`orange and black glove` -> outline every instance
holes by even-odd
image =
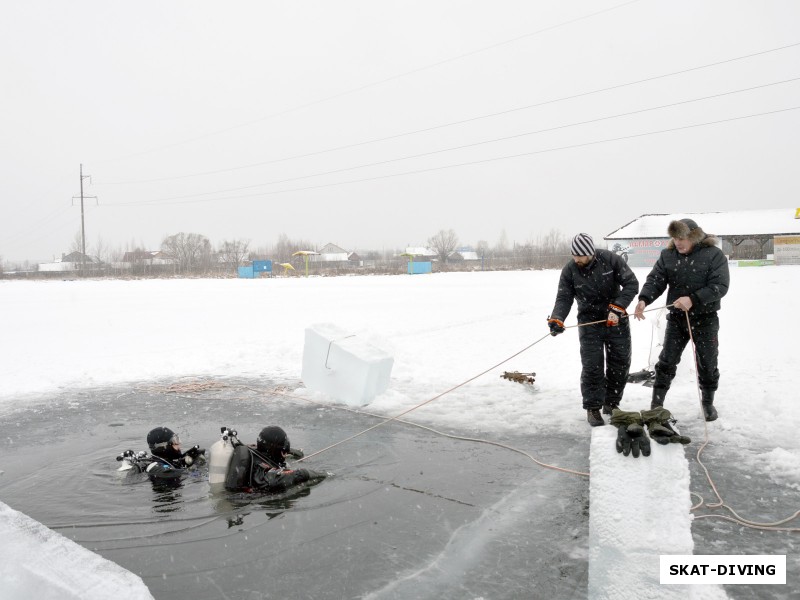
[[[548,315],[548,325],[550,329],[550,333],[553,337],[564,332],[565,328],[564,323],[560,320],[556,318],[552,318]]]
[[[607,326],[609,327],[619,325],[620,319],[628,315],[625,309],[610,302],[608,306],[609,312],[607,318]]]

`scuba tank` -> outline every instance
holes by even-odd
[[[210,453],[209,466],[209,485],[220,488],[224,487],[235,446],[239,444],[236,431],[230,431],[226,426],[221,427],[221,439],[211,445],[209,449]]]
[[[118,471],[136,470],[136,472],[143,472],[153,459],[144,451],[135,452],[135,451],[129,449],[116,457],[116,460],[122,463],[117,470]]]
[[[225,489],[233,491],[251,486],[252,456],[253,450],[244,444],[240,444],[234,449],[232,458],[225,481]]]

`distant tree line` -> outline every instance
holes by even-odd
[[[249,239],[223,240],[215,247],[206,235],[181,232],[164,237],[158,249],[148,248],[140,243],[130,242],[121,248],[113,249],[101,239],[87,249],[88,257],[72,270],[47,272],[30,263],[4,264],[0,259],[0,276],[53,277],[75,276],[146,277],[236,277],[238,267],[247,265],[254,260],[273,260],[273,274],[280,275],[302,274],[303,258],[294,254],[302,250],[318,251],[318,246],[306,240],[291,238],[282,232],[274,244],[253,248]],[[544,236],[521,244],[510,244],[504,232],[493,246],[483,239],[469,247],[468,261],[460,251],[459,238],[453,229],[442,229],[427,240],[427,248],[433,255],[428,257],[413,257],[413,260],[432,260],[433,272],[456,271],[534,269],[561,268],[570,257],[569,242],[561,232],[553,230]],[[359,250],[347,261],[312,261],[309,271],[316,275],[406,273],[409,257],[403,255],[405,249]],[[70,249],[72,256],[80,253],[81,241],[78,233]],[[292,265],[294,270],[279,268],[280,263]]]

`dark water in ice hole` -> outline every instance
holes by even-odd
[[[61,394],[36,407],[0,416],[0,499],[84,546],[140,575],[156,599],[362,598],[524,598],[528,597],[585,598],[587,593],[588,481],[535,468],[524,457],[496,447],[454,440],[401,424],[389,424],[308,461],[308,466],[336,474],[319,484],[282,497],[211,494],[205,477],[190,477],[177,490],[157,491],[142,475],[119,476],[115,456],[125,449],[146,449],[145,436],[151,427],[164,424],[179,432],[184,445],[198,443],[207,448],[218,439],[221,424],[237,428],[243,441],[252,442],[263,425],[277,423],[286,429],[294,446],[317,450],[377,423],[373,418],[225,388],[185,398],[158,392],[110,388]],[[587,440],[546,440],[542,458],[586,469]]]
[[[451,439],[401,424],[389,424],[308,461],[308,467],[335,473],[320,484],[277,496],[211,494],[203,471],[173,490],[156,490],[142,475],[120,476],[114,456],[126,449],[147,449],[143,439],[150,428],[164,423],[180,433],[184,443],[209,447],[218,437],[221,424],[237,428],[243,441],[252,442],[264,424],[279,424],[288,431],[293,445],[314,451],[375,424],[375,418],[258,395],[232,387],[181,397],[149,387],[141,390],[109,388],[59,394],[36,406],[0,415],[0,500],[141,576],[156,599],[370,598],[505,599],[530,598],[577,599],[587,598],[588,480],[538,468],[519,455],[496,447]],[[695,554],[787,554],[788,586],[726,586],[730,598],[799,598],[797,535],[755,531],[717,520],[697,520],[694,525]],[[714,456],[712,447],[705,455],[716,460],[717,476],[727,502],[762,512],[745,516],[767,520],[786,515],[800,505],[800,493],[758,479],[747,480],[734,461]],[[491,438],[522,448],[546,461],[582,470],[588,469],[588,437]],[[696,466],[692,464],[693,487],[710,499]],[[480,431],[451,432],[480,438]],[[763,506],[753,506],[754,488]]]

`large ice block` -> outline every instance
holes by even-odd
[[[691,506],[689,469],[683,446],[679,444],[659,445],[652,441],[651,456],[635,458],[616,453],[616,427],[593,427],[590,451],[590,476],[588,599],[593,600],[622,600],[648,598],[683,600],[692,597],[688,588],[707,586],[660,585],[660,555],[677,554],[689,555],[693,553],[693,541],[691,533]],[[703,596],[710,599],[718,596]]]
[[[394,358],[382,350],[360,339],[356,336],[331,323],[313,324],[305,330],[305,340],[302,370],[302,379],[308,389],[324,393],[348,405],[363,406],[388,389]]]
[[[34,598],[38,600],[106,600],[110,598],[117,600],[153,600],[152,596],[140,577],[49,529],[42,524],[0,502],[0,580],[2,587],[0,595],[4,600],[20,600]]]

